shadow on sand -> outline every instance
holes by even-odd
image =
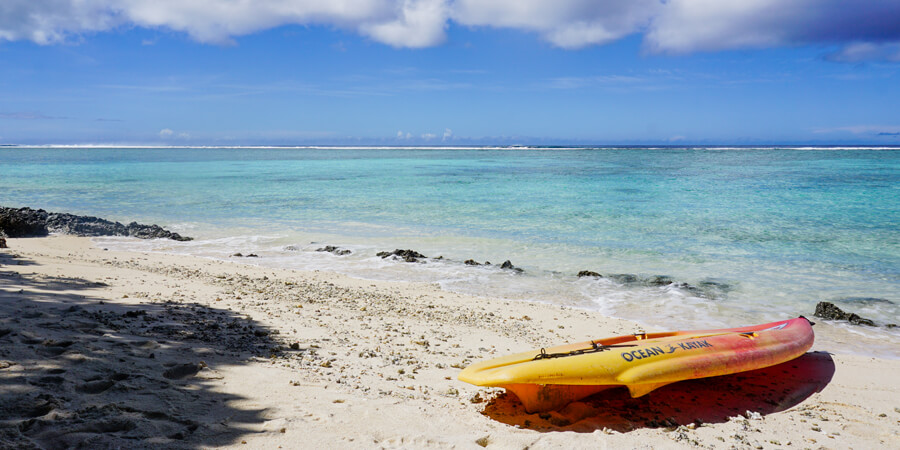
[[[624,387],[607,390],[553,412],[537,414],[527,414],[518,399],[511,393],[503,393],[489,401],[484,411],[485,415],[499,422],[540,431],[565,431],[590,432],[605,428],[625,433],[640,428],[673,428],[679,425],[726,422],[732,417],[752,412],[765,415],[786,410],[797,405],[813,394],[822,390],[831,380],[835,370],[834,363],[829,353],[811,352],[791,361],[767,368],[724,376],[684,381],[665,386],[639,398],[632,398]]]
[[[280,351],[269,330],[235,312],[187,302],[160,302],[131,305],[105,303],[91,292],[104,284],[82,279],[17,273],[16,266],[34,263],[0,251],[0,433],[0,448],[192,448],[237,444],[250,428],[263,422],[264,410],[239,408],[233,404],[243,398],[213,388],[214,381],[221,378],[216,368],[242,364],[257,356],[269,356]]]

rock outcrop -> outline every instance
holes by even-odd
[[[338,256],[343,256],[348,255],[352,253],[349,249],[343,249],[332,245],[328,245],[321,248],[319,248],[315,251],[320,252],[328,252],[334,254]]]
[[[392,252],[388,252],[386,251],[377,253],[376,256],[383,258],[393,257],[396,259],[400,259],[406,262],[417,262],[421,259],[426,259],[427,257],[413,250],[407,249],[406,250],[400,249],[396,249]]]
[[[0,231],[4,232],[10,237],[32,237],[45,236],[51,232],[56,232],[81,236],[127,236],[148,239],[160,238],[181,241],[189,241],[193,239],[167,230],[157,225],[145,225],[132,222],[126,225],[91,216],[80,216],[64,213],[52,213],[41,209],[0,207]]]
[[[604,275],[594,271],[588,270],[583,270],[577,273],[577,277],[582,278],[607,278],[623,285],[632,286],[659,287],[663,287],[667,286],[685,291],[695,296],[714,300],[723,298],[733,289],[732,285],[723,282],[711,280],[705,280],[698,282],[697,286],[682,282],[677,282],[669,276],[663,275],[656,275],[648,277],[625,273],[623,274],[608,274]]]
[[[828,302],[819,302],[816,306],[814,315],[821,318],[833,320],[847,321],[855,325],[859,325],[876,326],[875,322],[869,319],[864,318],[854,313],[849,313],[844,311],[832,303]]]
[[[510,260],[507,260],[502,263],[501,268],[501,269],[505,269],[514,271],[520,273],[524,272],[524,270],[520,268],[515,267],[511,262]]]
[[[46,225],[48,213],[42,210],[34,210],[30,208],[21,208],[19,209],[0,207],[0,231],[4,232],[8,237],[14,238],[21,237],[44,236],[48,234],[48,230]]]

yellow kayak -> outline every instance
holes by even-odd
[[[520,353],[472,364],[459,374],[458,379],[478,386],[501,387],[514,393],[522,402],[528,412],[553,410],[611,387],[626,386],[633,397],[642,396],[657,388],[677,381],[723,375],[763,368],[789,361],[804,354],[813,344],[814,336],[810,322],[803,317],[756,326],[728,329],[645,333],[613,337]]]

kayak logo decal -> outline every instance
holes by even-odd
[[[670,354],[679,351],[684,351],[702,348],[709,348],[714,347],[707,340],[698,341],[682,342],[674,344],[667,344],[663,346],[648,347],[624,352],[621,353],[622,358],[629,362],[653,357],[664,354]]]
[[[767,331],[780,330],[784,328],[789,324],[787,323],[782,323],[782,324],[771,327],[760,331]]]

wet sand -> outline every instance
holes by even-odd
[[[515,397],[497,389],[482,389],[455,380],[460,368],[482,359],[561,343],[643,331],[634,323],[572,308],[465,296],[442,291],[434,285],[360,280],[331,273],[275,270],[237,263],[169,255],[103,251],[86,238],[55,236],[8,240],[9,249],[0,250],[0,447],[49,448],[80,446],[87,448],[202,448],[224,446],[247,448],[628,448],[894,448],[900,437],[900,361],[829,353],[818,345],[800,359],[759,371],[674,384],[632,400],[624,389],[612,389],[552,413],[527,414]]]

